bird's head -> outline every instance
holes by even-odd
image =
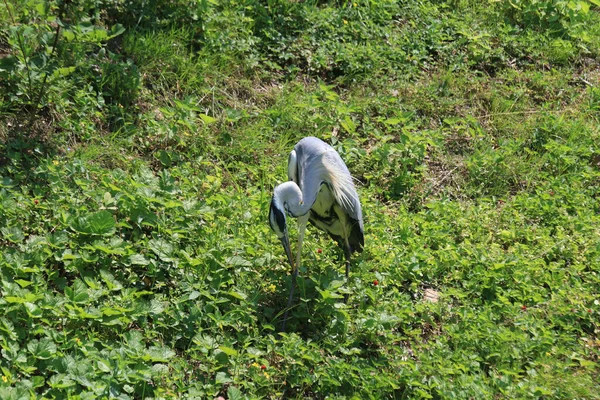
[[[275,188],[270,206],[269,217],[269,223],[271,228],[280,240],[286,253],[290,266],[294,269],[293,259],[290,246],[287,228],[287,220],[286,215],[289,209],[288,205],[290,201],[297,203],[301,201],[301,193],[297,185],[292,182],[285,182]]]
[[[287,221],[285,208],[282,203],[277,202],[275,196],[271,200],[269,215],[269,223],[271,228],[276,234],[279,239],[281,239],[287,235],[287,226],[286,221]]]

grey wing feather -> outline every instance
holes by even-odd
[[[297,160],[297,175],[298,183],[305,196],[304,201],[311,204],[315,201],[320,185],[324,181],[329,183],[339,205],[348,216],[352,225],[348,241],[352,251],[362,251],[364,244],[364,229],[362,211],[359,198],[350,173],[347,167],[335,149],[319,139],[312,137],[306,137],[298,142],[295,148]]]

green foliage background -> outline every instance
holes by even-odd
[[[600,53],[600,3],[596,0],[404,1],[110,0],[2,0],[0,12],[0,399],[194,398],[600,398]],[[357,179],[365,216],[366,250],[355,258],[350,280],[345,283],[341,251],[323,234],[310,227],[303,254],[298,301],[290,312],[287,333],[277,333],[291,280],[285,257],[266,220],[272,187],[286,179],[286,156],[298,139],[316,135],[335,146]]]

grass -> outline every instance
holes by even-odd
[[[600,230],[600,94],[598,75],[600,24],[597,2],[519,1],[484,4],[469,1],[247,2],[102,2],[102,9],[33,0],[25,4],[9,1],[0,5],[0,115],[0,349],[0,398],[384,398],[598,398],[600,365]],[[286,179],[287,155],[297,140],[312,134],[334,145],[356,178],[365,217],[365,252],[354,257],[350,280],[345,283],[342,253],[324,233],[308,228],[297,294],[285,334],[278,332],[291,280],[284,252],[268,226],[267,213],[273,187]],[[57,51],[50,57],[56,16],[63,21]]]

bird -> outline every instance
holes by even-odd
[[[344,249],[346,272],[346,280],[349,276],[351,254],[355,252],[362,252],[364,247],[364,228],[361,204],[351,175],[346,165],[336,150],[318,138],[310,136],[302,139],[295,145],[288,158],[288,181],[275,187],[271,201],[269,215],[269,223],[272,230],[281,242],[292,270],[292,283],[282,326],[284,332],[288,312],[292,303],[296,281],[301,262],[301,252],[306,227],[308,222],[329,234]],[[297,219],[298,229],[298,243],[295,265],[292,255],[287,227],[287,215]]]

